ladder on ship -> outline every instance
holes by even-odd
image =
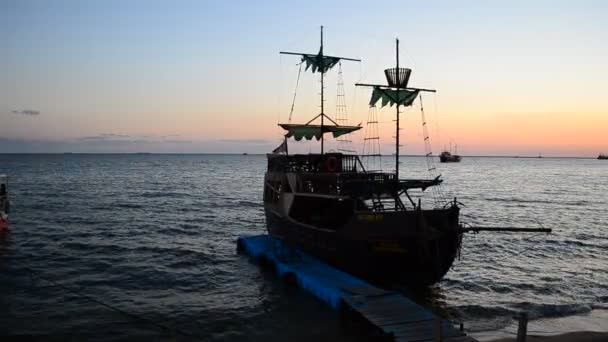
[[[344,126],[348,125],[348,115],[344,85],[342,69],[341,62],[338,62],[337,88],[336,109],[336,123],[339,125]],[[348,133],[337,138],[337,151],[345,153],[354,154],[357,152],[353,149],[351,137],[351,133]]]
[[[380,139],[378,125],[378,117],[377,108],[374,106],[369,107],[368,116],[366,124],[365,133],[363,140],[363,151],[362,158],[365,162],[366,169],[369,171],[378,171],[382,170],[382,165],[380,145]]]

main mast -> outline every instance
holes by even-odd
[[[396,42],[396,67],[384,70],[388,85],[370,84],[365,84],[357,83],[356,86],[365,86],[373,88],[372,96],[369,105],[374,106],[378,101],[382,100],[382,108],[387,104],[396,105],[395,146],[395,173],[398,180],[399,174],[400,134],[400,106],[411,106],[413,102],[420,92],[436,92],[432,89],[428,89],[408,87],[409,77],[410,79],[411,69],[405,68],[400,68],[399,57],[399,40],[397,37]]]
[[[324,76],[325,72],[324,69],[321,69],[321,154],[325,153],[324,152],[324,115],[325,117],[324,110]],[[320,49],[319,56],[323,57],[323,26],[321,26],[320,29]]]
[[[396,149],[395,158],[395,173],[398,180],[399,177],[399,158],[400,136],[400,110],[399,108],[401,104],[397,103],[396,108],[396,132],[395,136],[396,142],[395,151]],[[399,40],[397,37],[396,42],[396,67],[398,78],[399,76]],[[400,88],[400,84],[401,83],[397,82],[398,86],[396,87]]]
[[[314,54],[290,52],[280,52],[281,54],[298,55],[302,57],[301,62],[306,64],[306,70],[312,67],[312,73],[320,72],[321,76],[321,90],[320,94],[321,100],[321,113],[316,116],[305,124],[301,125],[287,124],[278,124],[288,131],[286,137],[296,136],[296,140],[300,140],[304,136],[308,141],[314,136],[321,140],[321,154],[324,154],[324,133],[327,132],[333,133],[335,137],[352,132],[361,128],[360,126],[343,126],[338,124],[324,113],[324,77],[325,73],[335,66],[341,60],[361,62],[360,60],[351,58],[324,55],[323,32],[323,25],[320,28],[320,49],[318,53]],[[320,116],[321,123],[320,126],[311,124]],[[325,118],[327,118],[333,125],[325,125]],[[305,127],[307,132],[297,131]],[[318,129],[319,133],[309,133],[314,131]],[[320,135],[320,138],[316,135]]]

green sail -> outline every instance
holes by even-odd
[[[332,133],[333,137],[336,138],[342,135],[347,134],[362,128],[361,126],[344,126],[328,125],[324,125],[322,130],[320,125],[313,125],[291,124],[278,124],[287,131],[286,136],[289,138],[293,137],[296,141],[300,141],[303,138],[307,140],[312,140],[314,137],[317,141],[321,139],[321,135],[325,133]]]
[[[306,71],[311,67],[313,73],[317,72],[325,73],[335,66],[340,60],[338,57],[324,56],[320,54],[314,55],[302,54],[302,62],[306,63]]]
[[[385,107],[388,103],[392,107],[393,105],[397,105],[410,106],[416,98],[419,92],[418,90],[394,89],[388,89],[377,87],[375,87],[372,94],[369,104],[371,106],[375,106],[377,102],[381,100],[381,107]]]

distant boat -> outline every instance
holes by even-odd
[[[242,153],[242,155],[248,155],[248,153]]]
[[[440,162],[444,163],[453,162],[460,162],[462,158],[461,156],[457,154],[457,145],[455,145],[455,150],[453,155],[452,152],[452,145],[450,142],[450,149],[449,151],[445,150],[439,155],[440,161]]]
[[[606,154],[600,153],[598,157],[596,158],[599,160],[608,160],[608,155]]]

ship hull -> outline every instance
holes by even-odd
[[[268,231],[271,236],[281,239],[287,244],[304,251],[340,269],[375,283],[398,283],[413,287],[423,287],[436,283],[448,272],[459,252],[461,241],[461,234],[458,230],[458,208],[454,207],[446,210],[432,210],[424,212],[399,212],[386,214],[400,217],[387,218],[387,225],[377,221],[366,223],[352,222],[337,230],[320,228],[296,222],[290,218],[281,215],[267,206],[265,211]],[[421,215],[426,216],[428,220],[441,229],[433,229],[433,232],[426,231],[419,224]]]
[[[445,163],[456,162],[460,162],[462,157],[453,155],[454,156],[440,156],[440,162]]]

